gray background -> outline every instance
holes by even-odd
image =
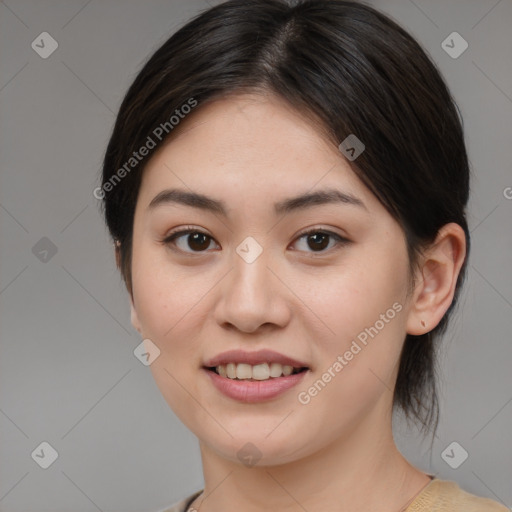
[[[1,353],[0,364],[0,511],[152,511],[164,507],[203,486],[198,443],[173,414],[158,391],[149,372],[132,354],[140,339],[130,324],[128,297],[115,268],[112,250],[92,190],[97,186],[102,156],[122,97],[145,59],[190,17],[209,4],[199,0],[103,1],[43,1],[7,0],[0,3],[0,153],[1,175],[0,198],[1,245],[0,262]],[[398,419],[396,433],[397,443],[412,463],[441,478],[454,480],[467,490],[512,505],[512,371],[512,281],[511,262],[512,170],[512,67],[512,0],[376,1],[372,4],[389,14],[419,39],[440,67],[460,107],[464,120],[473,176],[469,217],[473,244],[468,280],[458,312],[444,343],[441,386],[442,418],[433,448]],[[47,470],[40,468],[30,455],[42,441],[48,441],[60,455]],[[470,454],[461,466],[454,470],[440,457],[444,449],[455,440]],[[60,46],[49,58],[43,60],[30,45],[45,30]],[[440,45],[455,30],[469,43],[469,48],[455,60]],[[49,241],[38,242],[43,236],[51,240],[58,252],[45,254]]]

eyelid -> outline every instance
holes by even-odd
[[[328,234],[348,241],[348,239],[342,235],[328,228],[320,226],[312,226],[314,227],[305,228],[296,235],[294,240],[295,240],[309,234],[318,233]]]
[[[321,233],[329,236],[335,239],[336,243],[335,246],[327,250],[319,251],[301,251],[314,256],[322,256],[330,253],[337,248],[344,246],[352,242],[351,240],[329,229],[324,228],[320,226],[314,226],[300,231],[293,239],[292,244],[304,237],[311,234]],[[202,234],[220,246],[213,236],[209,234],[199,227],[188,225],[177,228],[166,234],[161,243],[168,246],[176,239],[192,233],[198,233]],[[185,254],[194,255],[202,255],[211,251],[184,251],[173,247],[172,249]]]
[[[294,239],[293,243],[308,235],[313,234],[319,233],[327,235],[336,240],[335,246],[327,250],[319,251],[306,251],[306,255],[307,254],[311,256],[316,256],[320,257],[331,253],[338,248],[348,245],[351,241],[346,237],[329,229],[318,226],[307,228],[297,234]]]
[[[213,237],[207,233],[201,228],[191,225],[184,225],[186,226],[181,226],[172,230],[165,235],[162,241],[165,242],[171,239],[176,235],[181,235],[198,232],[210,237],[213,239]]]
[[[220,246],[213,236],[209,234],[202,229],[195,226],[189,225],[181,226],[172,230],[165,235],[164,238],[159,241],[166,246],[171,246],[175,239],[180,238],[189,234],[194,233],[198,233],[202,234],[210,239]],[[211,251],[183,251],[175,246],[170,248],[183,254],[198,256],[209,252]]]

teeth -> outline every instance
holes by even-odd
[[[283,368],[283,374],[286,376],[291,375],[293,371],[293,367],[292,366],[284,365]]]
[[[251,365],[247,364],[239,364],[237,365],[236,366],[236,375],[237,379],[248,379],[252,378],[252,370]]]
[[[231,379],[235,379],[236,377],[236,366],[234,363],[230,363],[226,365],[226,373],[227,377]]]
[[[281,364],[277,363],[271,363],[270,368],[270,377],[274,377],[273,378],[281,376],[283,371],[283,367]]]
[[[268,364],[267,363],[263,363],[263,364],[256,365],[252,367],[252,378],[256,380],[266,380],[270,378],[270,369]]]
[[[230,379],[247,380],[251,379],[260,381],[267,380],[271,378],[277,378],[283,376],[288,376],[292,374],[294,369],[293,366],[287,365],[282,365],[278,363],[264,363],[252,366],[248,364],[242,363],[238,364],[234,363],[229,363],[225,365],[220,365],[216,367],[216,371],[220,376],[229,378]]]

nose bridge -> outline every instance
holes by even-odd
[[[236,248],[233,257],[234,272],[233,273],[231,286],[233,287],[232,293],[234,297],[251,301],[255,303],[261,300],[270,299],[269,289],[272,285],[269,278],[269,272],[267,266],[269,262],[270,251],[266,249],[252,236],[247,236]]]
[[[218,323],[229,323],[241,330],[249,332],[257,329],[261,325],[269,323],[282,325],[286,322],[288,315],[288,308],[279,283],[267,267],[272,266],[270,259],[271,254],[270,250],[265,250],[253,237],[248,237],[237,247],[232,259],[233,269],[229,274],[223,286],[216,314]]]

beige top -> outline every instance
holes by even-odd
[[[491,499],[476,496],[467,492],[462,489],[453,481],[442,480],[435,478],[418,494],[414,500],[404,512],[511,512],[508,508],[501,504]],[[198,491],[192,495],[164,510],[159,512],[187,512],[187,508],[202,491]],[[194,512],[192,508],[190,512]]]

